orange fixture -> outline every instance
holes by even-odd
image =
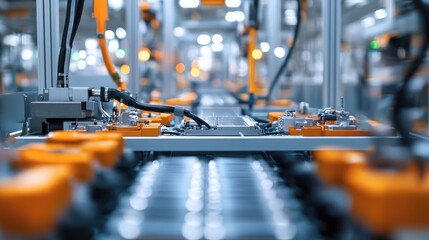
[[[349,151],[331,148],[331,150],[325,149],[321,149],[313,152],[313,158],[317,164],[317,172],[320,177],[326,184],[334,186],[345,186],[345,178],[349,170],[358,167],[362,167],[366,165],[367,158],[363,152],[353,151]]]
[[[216,6],[221,6],[225,5],[225,0],[201,0],[201,2],[203,5]]]
[[[395,172],[372,169],[365,167],[351,170],[346,178],[347,185],[350,191],[352,203],[352,212],[356,218],[360,220],[373,231],[380,235],[388,235],[402,229],[427,229],[429,226],[429,184],[428,169],[425,178],[421,180],[415,168]]]
[[[0,228],[5,232],[9,234],[18,234],[22,236],[29,236],[42,237],[48,234],[55,226],[65,208],[70,204],[72,191],[72,186],[69,180],[68,168],[56,166],[57,167],[40,167],[27,170],[14,177],[15,178],[0,181]]]
[[[269,112],[268,117],[269,122],[279,121],[278,120],[280,119],[278,118],[284,116],[284,112]]]
[[[290,135],[296,136],[300,135],[305,136],[372,136],[371,132],[366,131],[358,129],[356,130],[330,130],[326,128],[328,127],[321,125],[317,126],[304,126],[300,129],[296,129],[295,126],[289,126],[289,131]]]
[[[135,126],[119,126],[114,124],[114,125],[107,126],[107,129],[110,131],[122,134],[124,136],[128,136],[126,137],[132,136],[136,137],[141,136],[151,137],[152,136],[159,136],[161,133],[161,124],[159,123],[151,123],[145,124],[140,123]]]
[[[78,148],[70,148],[65,145],[57,144],[34,143],[25,146],[18,150],[18,155],[17,160],[13,162],[13,167],[20,169],[25,169],[49,165],[52,166],[65,166],[69,168],[72,176],[78,180],[84,182],[91,182],[93,175],[93,155],[87,152],[83,152]]]
[[[138,121],[141,123],[145,123],[143,122],[148,121],[152,123],[160,123],[165,126],[170,126],[171,124],[170,122],[173,120],[174,116],[173,114],[166,113],[162,113],[153,117],[143,117],[138,119]]]

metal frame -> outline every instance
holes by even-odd
[[[42,94],[44,89],[54,87],[56,86],[56,77],[59,46],[59,1],[43,0],[37,0],[36,4],[37,14],[37,30],[38,64],[38,93]]]
[[[267,41],[269,44],[271,49],[267,55],[268,59],[268,64],[270,71],[267,72],[267,76],[270,83],[274,79],[277,69],[279,69],[281,62],[274,54],[274,49],[281,46],[281,2],[278,0],[271,0],[267,2],[266,13],[267,19],[266,23],[267,35]],[[275,91],[273,96],[279,92]],[[291,49],[287,50],[288,51]]]
[[[162,62],[163,75],[162,86],[162,91],[164,99],[174,96],[174,92],[176,87],[176,83],[174,74],[173,69],[175,69],[174,65],[175,43],[175,38],[173,34],[174,30],[174,26],[176,15],[176,7],[175,9],[176,1],[174,0],[163,0],[163,28],[162,32],[163,36],[163,50],[164,56]]]
[[[374,146],[374,142],[378,141],[389,142],[394,142],[398,140],[398,137],[313,137],[291,136],[262,136],[230,137],[200,136],[196,137],[186,136],[162,136],[158,137],[124,137],[127,148],[137,151],[172,152],[238,152],[293,151],[304,151],[313,150],[325,146],[334,146],[339,148],[360,150],[364,150]],[[16,137],[15,148],[33,142],[44,142],[46,137],[31,137]]]
[[[323,102],[324,106],[328,107],[339,108],[340,87],[341,83],[340,74],[340,51],[341,29],[341,1],[335,0],[324,0],[322,3],[323,29],[323,41],[324,61],[323,63],[324,67],[323,90]]]
[[[140,91],[139,87],[140,71],[140,66],[138,57],[138,53],[140,48],[141,39],[142,39],[139,29],[140,14],[139,9],[139,0],[125,0],[126,6],[126,20],[127,36],[129,52],[128,61],[131,70],[129,76],[128,83],[128,87],[131,93],[138,99]]]

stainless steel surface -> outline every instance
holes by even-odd
[[[312,137],[290,136],[255,136],[237,137],[233,136],[229,137],[211,136],[162,136],[158,137],[124,137],[127,148],[137,151],[174,152],[247,152],[270,151],[300,151],[313,150],[323,146],[334,146],[341,147],[348,149],[364,150],[374,146],[374,142],[394,142],[398,141],[399,137]],[[45,137],[34,136],[16,137],[15,146],[20,146],[34,142],[43,142]]]
[[[44,89],[56,86],[56,78],[57,70],[56,68],[58,59],[59,45],[59,1],[43,0],[37,0],[36,4],[37,8],[37,37],[38,59],[38,90],[39,94],[42,94]]]
[[[323,95],[324,97],[323,102],[325,107],[339,108],[339,98],[341,93],[340,86],[341,81],[340,76],[340,56],[341,24],[341,1],[324,0],[322,4],[323,10],[322,9],[323,19],[323,49],[324,53],[323,66]]]
[[[241,111],[240,107],[203,107],[199,109],[199,116],[203,118],[216,117],[237,117],[241,115]]]
[[[204,116],[203,117],[204,120],[209,123],[213,127],[210,129],[202,129],[194,125],[189,127],[185,127],[184,135],[191,136],[255,136],[262,135],[262,129],[258,126],[256,121],[251,118],[247,116],[219,116],[210,114],[210,117]]]

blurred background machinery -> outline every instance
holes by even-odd
[[[427,165],[429,159],[428,66],[426,55],[429,42],[429,0],[201,0],[0,0],[0,239],[351,239],[429,239],[429,195]]]

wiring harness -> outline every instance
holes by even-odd
[[[113,99],[126,105],[141,110],[162,113],[172,113],[176,115],[182,115],[187,117],[195,121],[200,127],[205,126],[209,129],[211,128],[210,124],[209,124],[201,118],[197,116],[191,112],[187,109],[180,107],[169,106],[163,105],[155,105],[143,103],[140,103],[135,99],[125,93],[120,91],[116,89],[102,87],[100,93],[100,100],[103,102],[107,102]]]

